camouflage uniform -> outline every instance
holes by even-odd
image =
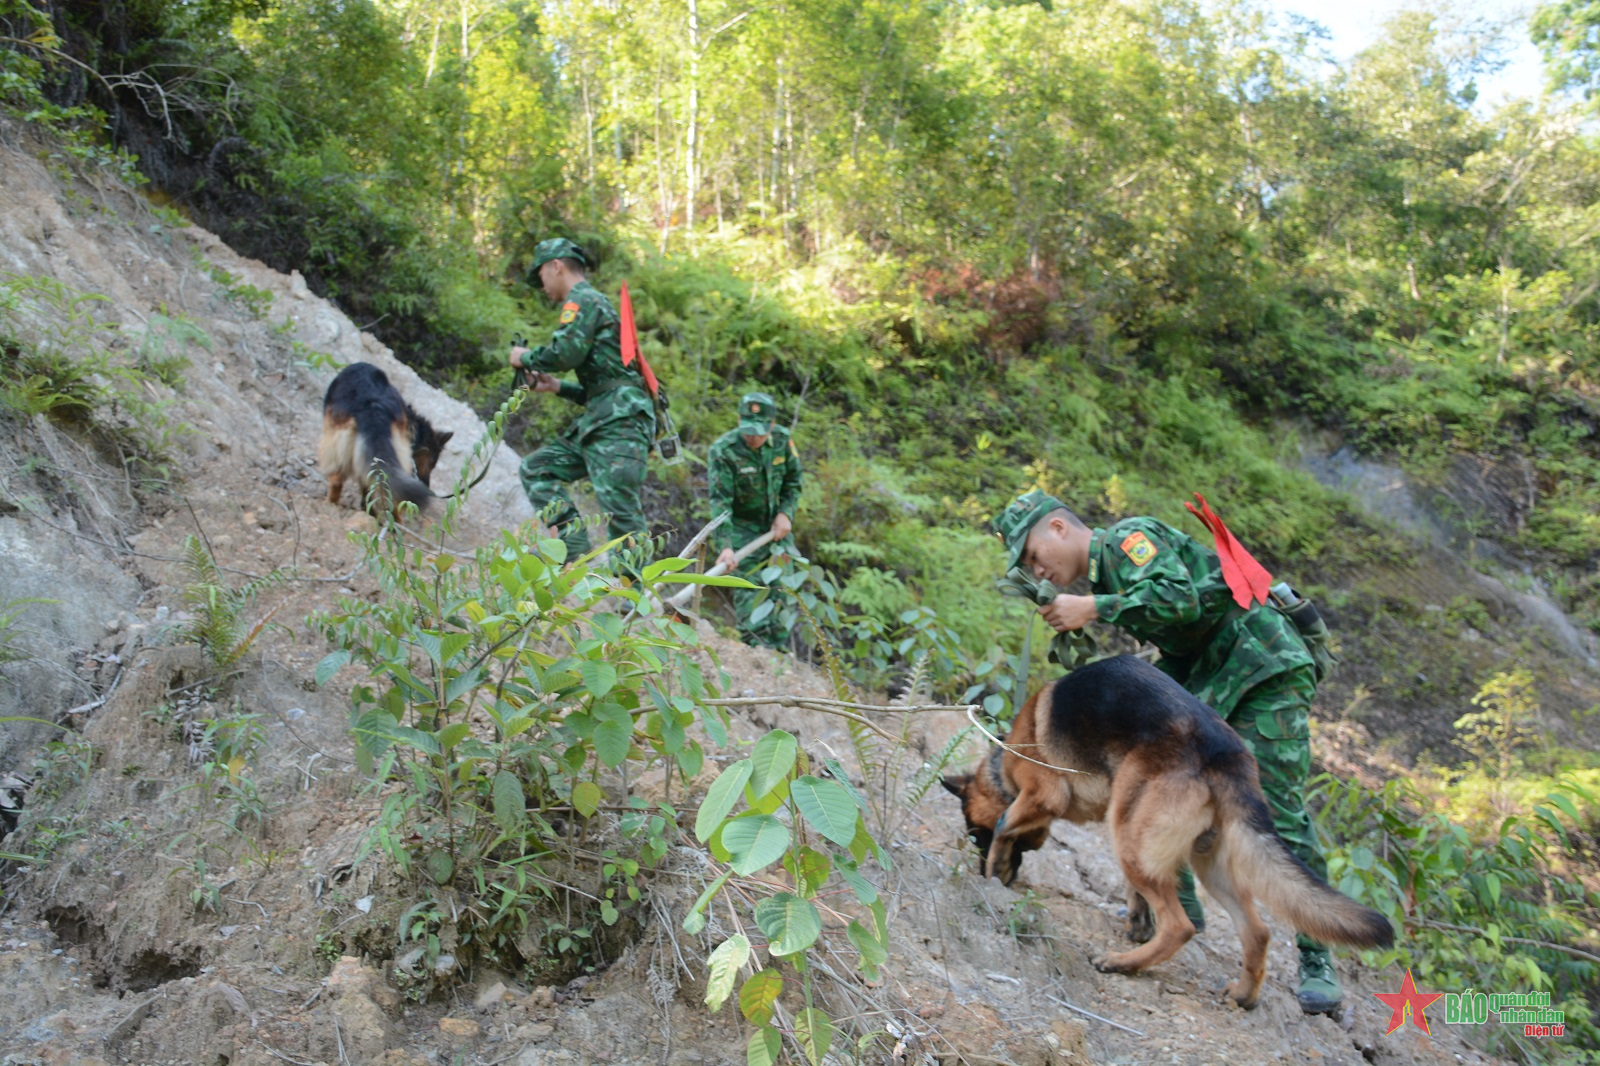
[[[519,472],[524,490],[535,511],[558,530],[571,558],[589,551],[590,543],[565,484],[588,476],[602,509],[610,515],[610,538],[633,535],[636,542],[644,539],[647,526],[642,507],[641,491],[655,428],[654,406],[638,368],[622,366],[619,319],[609,300],[585,280],[573,286],[561,307],[558,327],[548,343],[521,356],[526,370],[554,373],[575,369],[578,382],[561,381],[558,395],[584,407],[584,413],[557,438],[523,459]],[[582,256],[571,242],[552,240],[540,244],[534,270],[551,258]]]
[[[775,406],[765,393],[749,393],[740,400],[741,425],[720,437],[709,448],[707,461],[711,517],[729,511],[732,517],[712,534],[712,550],[737,549],[770,530],[779,512],[793,519],[802,487],[802,465],[788,431],[774,424]],[[785,596],[758,622],[750,620],[763,594],[759,590],[733,589],[732,594],[741,637],[748,645],[785,647],[793,628],[797,611]],[[751,554],[738,566],[738,575],[760,585],[759,575],[775,553],[792,557],[798,553],[792,535]],[[750,449],[744,436],[769,436],[759,449]]]
[[[1132,517],[1091,533],[1087,575],[1099,620],[1118,626],[1161,651],[1157,666],[1218,712],[1236,731],[1257,758],[1261,783],[1278,833],[1306,865],[1326,881],[1327,871],[1304,800],[1304,786],[1310,770],[1309,713],[1317,685],[1313,660],[1293,621],[1271,607],[1239,608],[1223,576],[1217,554],[1184,533],[1149,517]],[[1301,1005],[1308,1011],[1332,1010],[1338,1006],[1339,990],[1325,947],[1301,935]],[[1060,502],[1034,492],[1014,503],[997,523],[1015,566],[1032,527]],[[1179,891],[1185,910],[1200,929],[1205,926],[1190,870],[1181,871]]]
[[[1326,866],[1303,802],[1304,784],[1310,769],[1309,710],[1315,691],[1313,662],[1293,622],[1274,609],[1259,606],[1248,610],[1238,607],[1224,579],[1216,553],[1180,531],[1150,518],[1128,518],[1091,535],[1088,576],[1099,620],[1118,626],[1162,651],[1157,666],[1218,712],[1241,736],[1257,758],[1262,784],[1279,834],[1311,869],[1326,879]]]

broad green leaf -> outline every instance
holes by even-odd
[[[812,903],[787,892],[780,892],[759,902],[755,909],[756,924],[769,941],[768,949],[774,956],[785,956],[802,952],[815,943],[821,932],[820,916]]]
[[[780,973],[770,967],[757,972],[745,981],[740,990],[739,997],[740,1009],[746,1019],[757,1026],[767,1026],[773,1018],[773,1008],[784,989],[784,982]]]
[[[731,864],[736,873],[747,877],[781,858],[789,846],[791,837],[788,827],[771,815],[759,814],[736,819],[727,825],[722,834],[722,843],[731,856]]]
[[[596,813],[605,797],[602,789],[594,781],[581,781],[572,790],[572,804],[579,814],[585,817],[591,817]]]
[[[514,774],[506,770],[501,770],[495,776],[493,783],[494,820],[506,833],[515,832],[525,819],[526,802],[521,782]]]
[[[828,757],[824,759],[824,765],[836,782],[847,791],[860,809],[864,812],[869,809],[867,803],[852,783],[850,777],[836,758]]]
[[[443,885],[451,880],[454,870],[454,861],[448,852],[441,850],[434,850],[428,854],[425,864],[425,868],[430,877],[438,884]]]
[[[781,1034],[776,1030],[769,1027],[764,1027],[754,1032],[749,1039],[747,1047],[747,1066],[775,1066],[781,1052]]]
[[[603,697],[615,687],[617,680],[617,669],[610,663],[603,660],[586,660],[579,665],[580,674],[588,691],[595,697]]]
[[[1350,850],[1349,861],[1354,868],[1364,871],[1371,869],[1375,861],[1375,855],[1371,849],[1363,845],[1357,845]]]
[[[758,625],[771,615],[776,608],[775,600],[769,598],[756,606],[750,615],[750,626]]]
[[[741,578],[730,575],[724,576],[709,577],[703,574],[693,574],[675,573],[662,579],[660,583],[674,583],[697,584],[710,586],[757,589],[761,587]]]
[[[750,957],[750,943],[743,934],[735,934],[717,947],[708,959],[708,982],[705,1002],[713,1013],[717,1012],[730,995],[739,970]]]
[[[331,653],[320,660],[315,669],[315,684],[319,687],[326,685],[336,673],[340,669],[351,661],[351,651],[342,649]]]
[[[704,889],[683,921],[683,928],[691,935],[696,935],[703,930],[707,922],[704,912],[712,897],[719,891],[732,875],[732,871],[726,871]]]
[[[471,733],[470,726],[467,722],[456,722],[438,731],[437,738],[440,747],[447,752],[453,749]]]
[[[861,875],[854,860],[840,860],[836,868],[843,880],[851,887],[859,901],[865,905],[869,905],[879,899],[879,894],[877,889]]]
[[[764,796],[781,780],[785,778],[793,767],[797,751],[797,741],[793,735],[783,730],[773,730],[758,740],[749,758],[752,769],[749,785],[752,794],[757,798]]]
[[[663,575],[677,572],[693,564],[694,560],[692,559],[673,556],[653,562],[644,567],[641,573],[643,580],[648,583]]]
[[[818,833],[839,846],[848,848],[854,838],[859,810],[849,793],[837,783],[806,775],[791,784],[791,796],[803,817]]]
[[[593,738],[594,749],[603,764],[610,768],[618,767],[626,758],[632,746],[632,730],[614,721],[603,721],[595,727]]]
[[[724,768],[709,789],[696,817],[695,833],[698,841],[706,842],[727,817],[752,774],[752,767],[749,759],[741,759]]]
[[[887,960],[887,952],[883,944],[857,921],[852,921],[847,928],[847,934],[850,940],[857,948],[860,953],[860,969],[868,981],[877,981],[877,968]]]
[[[834,1032],[829,1016],[819,1008],[811,1007],[798,1012],[795,1022],[795,1034],[812,1066],[820,1066],[830,1050]]]
[[[798,862],[794,851],[784,857],[784,866],[793,879],[798,894],[807,899],[814,897],[826,882],[832,865],[829,856],[810,847],[804,847],[798,850]]]

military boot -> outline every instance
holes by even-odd
[[[1177,894],[1183,910],[1194,926],[1197,934],[1205,932],[1206,922],[1204,912],[1197,896],[1194,876],[1191,869],[1186,866],[1179,869]]]
[[[1296,997],[1303,1011],[1308,1014],[1336,1014],[1340,1008],[1342,1000],[1341,988],[1327,948],[1301,936],[1298,940],[1300,960]]]

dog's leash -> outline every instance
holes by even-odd
[[[501,443],[500,439],[496,439],[495,444],[483,468],[475,478],[458,492],[446,494],[431,493],[433,498],[447,500],[467,493],[481,482],[492,467],[492,461]]]
[[[980,722],[976,714],[979,709],[978,705],[968,705],[966,713],[972,725],[1001,748],[1020,758],[1045,768],[1065,773],[1088,774],[1089,772],[1074,768],[1061,767],[1038,760],[1026,755],[994,734]]]

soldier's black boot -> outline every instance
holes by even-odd
[[[1297,938],[1300,960],[1296,997],[1303,1011],[1308,1014],[1334,1014],[1339,1011],[1342,1001],[1342,991],[1327,948],[1303,935]]]

